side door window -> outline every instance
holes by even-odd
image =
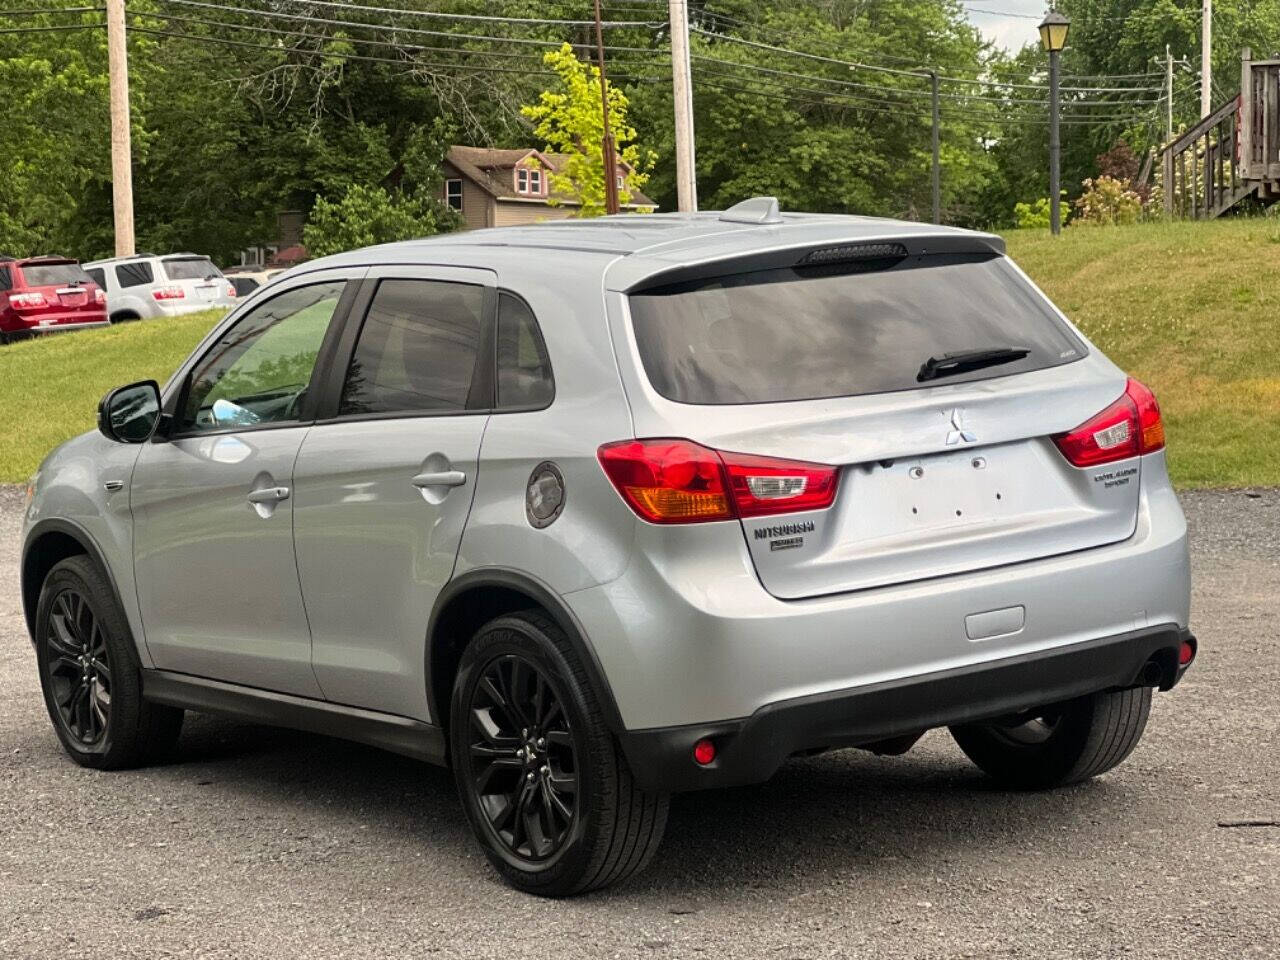
[[[483,356],[482,339],[485,289],[475,284],[409,279],[385,279],[380,282],[366,316],[342,388],[337,415],[446,414],[490,407],[488,377],[476,375]]]
[[[105,273],[102,268],[87,268],[86,272],[92,281],[101,289],[106,290],[106,284]]]
[[[195,367],[175,425],[179,434],[242,428],[298,421],[311,383],[319,352],[346,285],[345,281],[332,281],[291,289],[256,307],[222,334]]]

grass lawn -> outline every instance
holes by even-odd
[[[138,379],[155,378],[162,384],[223,313],[213,310],[180,318],[138,321],[111,327],[50,336],[0,347],[0,482],[25,482],[46,454],[57,444],[94,426],[98,401],[109,389]]]
[[[1147,224],[1124,228],[1068,228],[1057,241],[1045,231],[1015,231],[1007,235],[1009,253],[1082,330],[1119,365],[1155,390],[1166,422],[1171,472],[1179,487],[1280,485],[1280,221],[1253,219],[1198,223]]]
[[[1280,223],[1273,220],[1241,220],[1210,223],[1148,224],[1125,228],[1069,228],[1056,240],[1045,231],[1014,231],[1007,236],[1009,253],[1109,357],[1153,388],[1164,410],[1173,476],[1180,487],[1280,485]],[[24,482],[48,450],[64,439],[92,427],[98,399],[111,387],[146,377],[164,380],[216,320],[216,312],[175,320],[149,321],[20,343],[0,349],[0,482]]]

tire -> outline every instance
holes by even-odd
[[[1152,696],[1152,688],[1144,687],[1112,692],[1101,692],[1041,710],[1038,716],[1020,724],[997,722],[951,727],[951,733],[963,752],[987,774],[1006,786],[1018,789],[1047,789],[1081,782],[1107,772],[1125,759],[1137,745],[1147,724]]]
[[[452,694],[449,730],[451,761],[465,813],[486,856],[506,882],[524,892],[547,897],[567,897],[618,883],[644,868],[660,844],[668,815],[669,797],[645,792],[636,785],[604,718],[584,669],[561,629],[539,611],[526,611],[494,619],[479,630],[463,654]]]
[[[86,556],[74,556],[56,564],[46,577],[38,603],[36,619],[36,653],[44,699],[55,731],[68,755],[79,765],[97,769],[125,769],[167,758],[176,744],[184,717],[181,709],[148,703],[142,699],[140,666],[129,627],[103,575]]]

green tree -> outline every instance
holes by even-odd
[[[311,256],[319,257],[367,246],[427,236],[453,229],[457,223],[451,211],[444,212],[438,204],[424,198],[391,193],[382,187],[351,184],[337,201],[318,197],[304,228],[304,243]]]
[[[583,63],[574,54],[571,46],[566,42],[560,49],[546,52],[544,62],[556,75],[558,83],[555,89],[542,91],[538,103],[521,107],[521,114],[535,123],[534,133],[546,143],[548,151],[565,154],[568,158],[561,169],[550,173],[551,203],[558,203],[557,194],[571,196],[581,201],[576,216],[591,217],[605,214],[606,174],[602,150],[603,136],[603,105],[598,67]],[[656,157],[652,152],[642,150],[636,142],[637,132],[627,119],[629,101],[624,91],[606,82],[611,130],[619,161],[629,165],[618,197],[621,204],[630,203],[634,194],[645,185]]]

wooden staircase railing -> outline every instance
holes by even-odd
[[[1252,192],[1253,187],[1238,175],[1236,156],[1238,137],[1240,96],[1235,96],[1163,150],[1163,171],[1164,209],[1167,216],[1206,219],[1217,217]]]
[[[1267,203],[1280,198],[1280,60],[1254,61],[1248,47],[1242,53],[1242,91],[1161,151],[1165,215],[1207,220],[1220,216],[1251,195]]]

